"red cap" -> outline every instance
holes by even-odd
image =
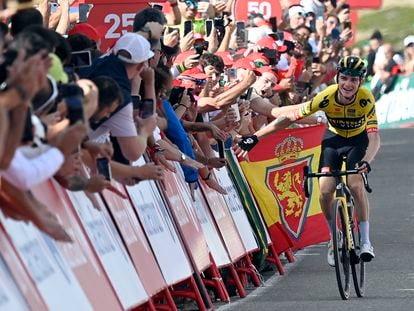
[[[263,54],[265,53],[253,52],[255,53],[251,53],[248,55],[247,56],[248,59],[254,61],[263,60],[267,66],[270,62],[270,60]]]
[[[255,63],[251,60],[247,58],[241,58],[234,62],[232,68],[236,68],[236,69],[240,68],[253,71],[257,74],[255,75],[261,75],[261,73],[255,65]]]
[[[195,52],[191,50],[183,52],[179,54],[178,54],[174,61],[174,64],[179,64],[184,62],[186,58],[187,59],[190,56],[195,54]]]
[[[232,65],[234,61],[232,56],[229,52],[225,51],[226,52],[216,52],[215,55],[220,56],[223,60],[225,66],[230,66]]]
[[[285,45],[281,45],[279,46],[276,41],[272,37],[268,36],[259,40],[256,44],[257,45],[263,48],[273,49],[279,52],[280,53],[286,52],[287,48]]]
[[[101,36],[97,30],[91,25],[87,23],[78,23],[80,24],[76,24],[68,33],[69,36],[77,34],[82,34],[86,36],[90,39],[96,42],[98,42],[101,37]]]

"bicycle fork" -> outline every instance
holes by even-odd
[[[355,248],[354,242],[352,236],[352,230],[349,219],[348,206],[348,204],[344,194],[343,184],[342,183],[338,183],[336,187],[337,193],[337,198],[341,200],[342,203],[345,222],[345,228],[347,244],[346,246],[348,252]]]

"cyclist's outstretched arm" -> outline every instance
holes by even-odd
[[[380,136],[378,131],[373,131],[375,132],[370,132],[368,133],[368,137],[369,141],[365,156],[363,157],[362,161],[367,161],[365,162],[371,163],[374,159],[380,147]]]

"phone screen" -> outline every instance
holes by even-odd
[[[270,23],[272,28],[272,32],[275,33],[277,32],[277,18],[275,17],[270,17],[269,20]]]
[[[312,63],[316,63],[319,64],[320,62],[320,58],[318,57],[313,57]]]
[[[72,52],[71,57],[71,64],[72,64],[74,68],[79,68],[90,67],[92,63],[91,55],[91,51],[90,50],[86,50],[84,51],[78,51]]]
[[[89,13],[91,9],[93,6],[92,4],[80,3],[79,6],[79,22],[86,22],[88,18]]]
[[[96,161],[97,170],[100,175],[104,176],[106,180],[110,181],[112,178],[111,168],[109,162],[110,161],[106,158],[97,158]]]
[[[153,115],[154,113],[154,101],[151,99],[143,99],[141,102],[141,104],[139,110],[139,116],[143,119],[145,119]]]
[[[131,97],[133,105],[133,109],[136,110],[136,109],[140,109],[141,101],[141,100],[140,96],[134,95],[131,96]]]
[[[210,36],[212,30],[213,24],[213,20],[206,20],[205,24],[206,30],[206,35],[209,36]]]
[[[242,42],[245,42],[247,38],[246,39],[245,27],[245,23],[241,21],[242,22],[237,22],[236,26],[237,28],[236,34],[238,38],[239,37]]]
[[[190,32],[192,31],[193,26],[192,21],[185,21],[184,24],[184,36],[185,36]]]
[[[352,27],[352,23],[348,21],[344,22],[344,28],[347,29],[351,29]]]
[[[170,91],[169,101],[172,106],[176,106],[175,105],[180,103],[185,89],[184,87],[175,87]]]
[[[65,100],[67,108],[67,116],[71,125],[74,124],[80,120],[84,120],[84,115],[82,103],[82,98],[79,96],[69,96],[65,98]]]

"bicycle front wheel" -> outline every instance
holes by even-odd
[[[344,214],[344,205],[340,199],[335,199],[334,204],[334,214],[333,216],[335,220],[333,223],[334,228],[332,228],[333,240],[334,253],[335,265],[335,269],[338,287],[341,296],[343,300],[349,299],[350,295],[350,254],[347,247],[348,244],[346,232],[346,225],[347,221]]]
[[[351,268],[353,280],[355,291],[358,297],[363,297],[365,292],[365,262],[359,259],[360,241],[360,235],[359,228],[354,217],[352,232],[352,236],[354,243],[354,248],[351,252]],[[349,213],[350,211],[353,209],[349,209]],[[351,213],[348,214],[351,215]]]

